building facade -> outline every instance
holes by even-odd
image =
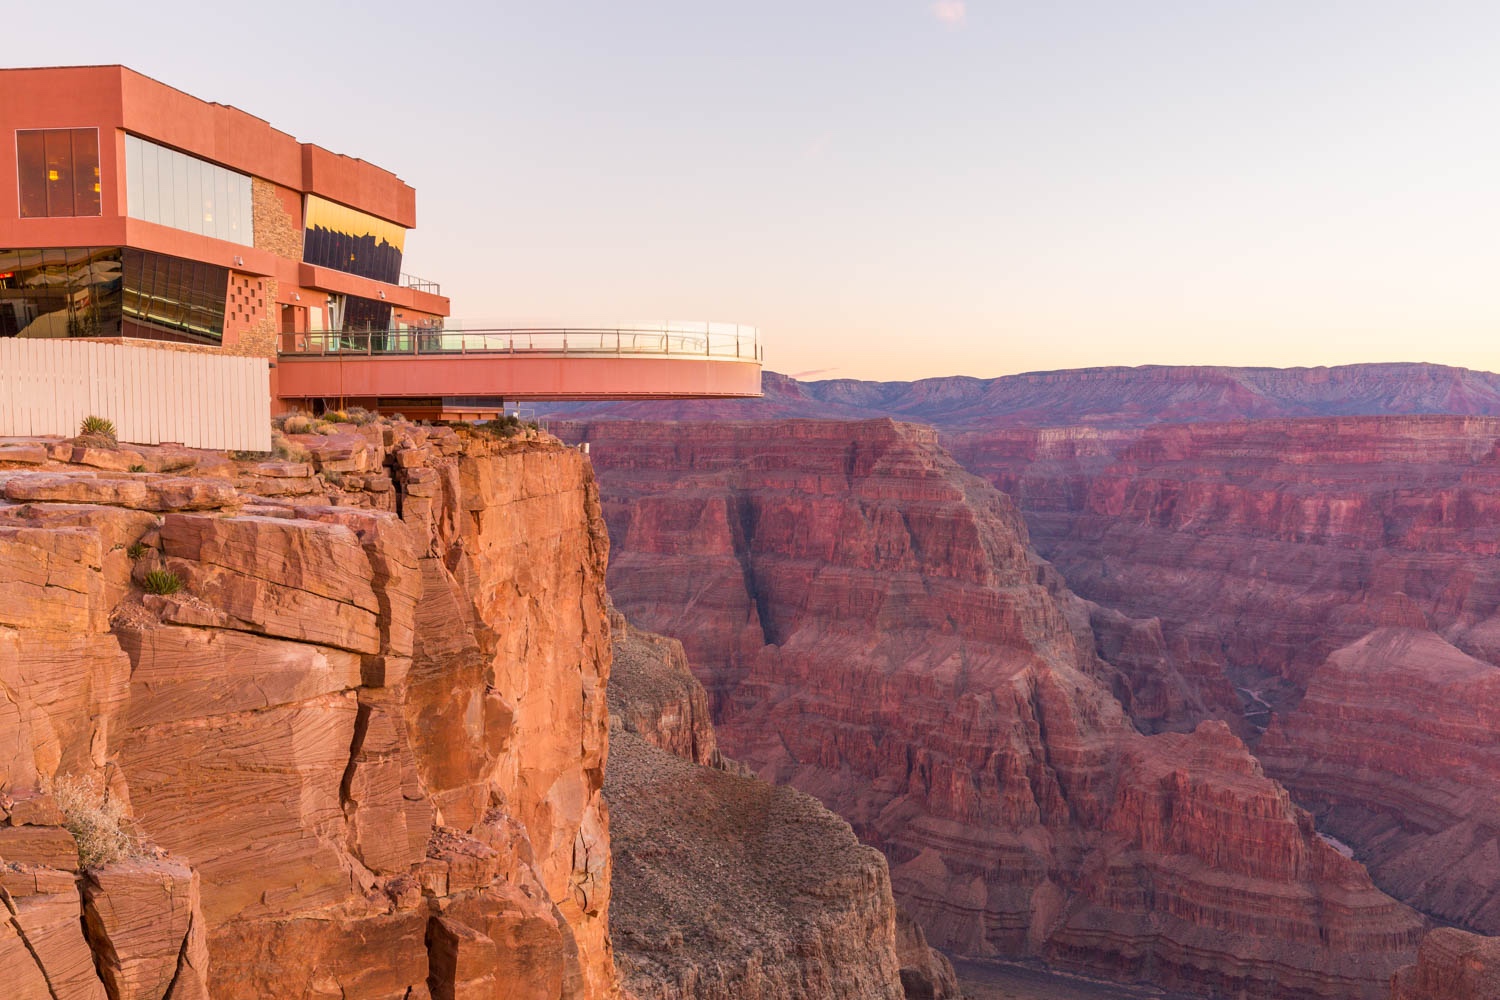
[[[297,139],[238,109],[201,100],[117,65],[0,70],[0,338],[84,340],[267,359],[273,407],[314,410],[352,405],[437,418],[493,416],[509,400],[724,397],[759,396],[762,350],[755,330],[726,324],[663,324],[615,329],[474,330],[449,322],[450,305],[436,284],[402,274],[406,235],[416,224],[415,191],[391,172]]]
[[[314,331],[397,331],[439,328],[450,307],[435,285],[401,275],[406,233],[416,225],[415,191],[391,172],[295,139],[239,109],[200,100],[119,65],[0,70],[0,337],[102,339],[275,359],[285,336]]]

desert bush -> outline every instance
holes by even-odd
[[[311,457],[311,453],[279,433],[273,433],[272,441],[273,447],[272,452],[276,457],[287,461],[300,462],[307,462]]]
[[[138,561],[145,553],[148,549],[142,542],[138,541],[127,547],[126,551],[127,557],[133,561]]]
[[[140,837],[132,830],[122,803],[109,796],[99,783],[83,777],[58,776],[52,783],[52,794],[64,817],[64,824],[77,842],[80,864],[85,868],[94,868],[143,854]]]
[[[281,430],[287,434],[304,434],[313,433],[318,425],[318,421],[304,414],[297,413],[289,416],[283,420]]]
[[[353,422],[347,412],[343,410],[337,410],[324,413],[322,418],[325,422],[332,423],[351,423]]]
[[[367,425],[374,422],[379,419],[379,414],[361,407],[350,407],[345,412],[348,421],[359,426]]]
[[[341,433],[343,429],[339,423],[322,423],[317,425],[314,432],[323,436],[332,436]]]
[[[524,426],[522,422],[515,415],[502,415],[489,421],[477,423],[474,426],[477,431],[497,437],[510,438],[521,432]]]
[[[182,587],[182,580],[177,574],[167,570],[159,569],[152,569],[145,574],[144,583],[144,588],[148,593],[163,596],[174,594],[180,591]]]
[[[148,471],[145,465],[136,463],[129,466],[127,471],[131,473],[144,473]]]

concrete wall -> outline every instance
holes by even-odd
[[[198,448],[255,451],[271,450],[269,365],[264,358],[232,357],[96,343],[29,339],[0,339],[0,436],[76,435],[85,416],[95,415],[113,420],[121,443],[152,444],[175,442]]]

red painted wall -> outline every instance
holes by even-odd
[[[299,192],[311,192],[412,229],[416,225],[415,192],[395,175],[372,164],[301,142],[254,116],[232,107],[203,101],[121,66],[0,69],[0,204],[0,245],[102,245],[102,229],[76,228],[83,220],[18,220],[15,129],[95,126],[101,129],[102,197],[104,218],[123,216],[123,129]],[[34,224],[31,234],[53,226],[60,237],[26,241],[18,221]]]

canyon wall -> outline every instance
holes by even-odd
[[[591,441],[613,545],[610,586],[620,609],[647,628],[680,638],[708,688],[724,750],[762,775],[818,796],[889,857],[895,894],[938,945],[969,955],[1029,955],[1126,978],[1264,997],[1384,997],[1391,972],[1412,957],[1424,924],[1415,913],[1375,889],[1361,866],[1337,853],[1222,722],[1206,721],[1190,732],[1143,736],[1115,694],[1130,694],[1122,672],[1098,656],[1094,620],[1107,619],[1120,647],[1149,645],[1153,628],[1078,600],[1030,550],[1020,514],[1001,493],[957,467],[929,430],[883,421],[649,425],[610,421],[558,427],[570,439]]]
[[[1495,838],[1500,826],[1500,667],[1470,657],[1427,630],[1385,627],[1332,654],[1312,676],[1307,692],[1295,710],[1277,718],[1259,744],[1258,755],[1269,770],[1282,776],[1303,803],[1319,812],[1324,829],[1353,846],[1386,891],[1449,923],[1500,934],[1500,857]]]
[[[920,928],[894,908],[885,858],[856,840],[848,825],[805,794],[757,780],[718,753],[705,690],[690,672],[680,642],[631,627],[620,614],[612,617],[614,665],[609,684],[612,737],[605,791],[611,805],[614,863],[612,938],[624,988],[634,1000],[865,1000],[950,1000],[959,996],[956,978],[948,960],[928,946]]]
[[[609,642],[603,586],[608,544],[588,463],[578,452],[546,439],[498,440],[403,424],[335,425],[333,434],[293,438],[309,461],[245,461],[169,448],[115,451],[39,440],[0,448],[0,757],[5,761],[0,833],[0,958],[18,998],[359,997],[366,1000],[466,997],[606,998],[619,992],[607,935],[611,868],[603,784]],[[118,860],[96,853],[117,828],[111,810],[147,841]]]
[[[1080,593],[1123,614],[1159,621],[1161,655],[1116,662],[1138,690],[1175,688],[1188,696],[1160,702],[1157,725],[1182,729],[1202,718],[1241,718],[1240,732],[1256,739],[1257,755],[1332,834],[1351,845],[1385,891],[1446,921],[1487,933],[1500,933],[1500,864],[1493,859],[1496,804],[1495,678],[1500,675],[1500,539],[1500,420],[1479,417],[1415,416],[1157,426],[1138,431],[1075,429],[955,433],[949,442],[963,461],[1018,498],[1038,547]]]
[[[1402,969],[1393,977],[1391,1000],[1489,1000],[1500,995],[1500,939],[1481,937],[1448,928],[1440,928],[1430,933],[1423,941],[1415,964]]]

